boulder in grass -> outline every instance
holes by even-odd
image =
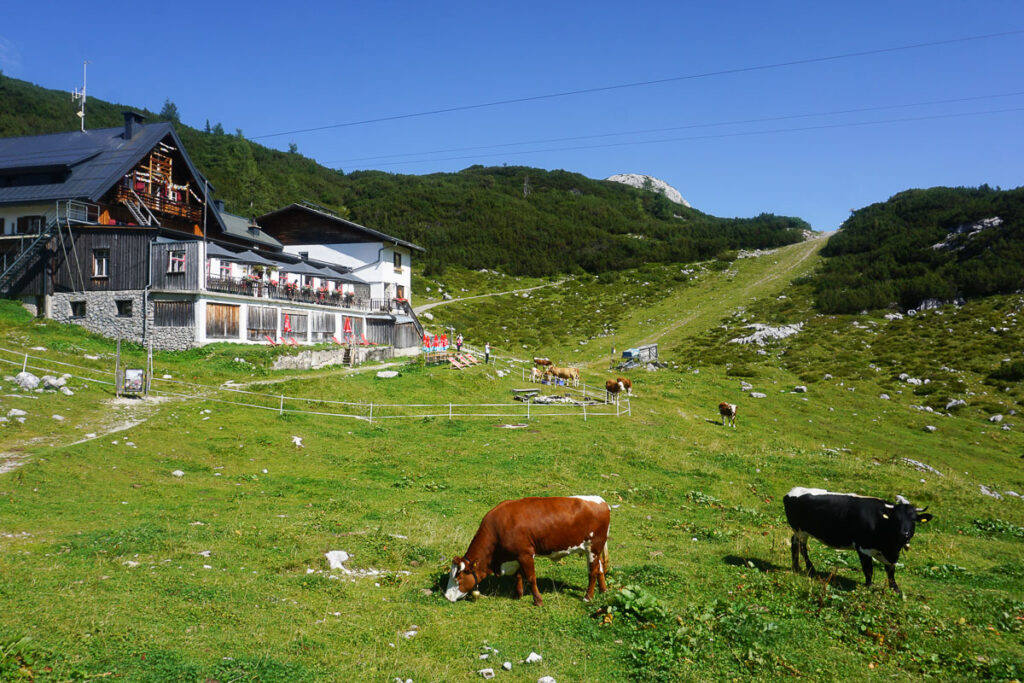
[[[40,385],[40,379],[32,373],[25,371],[18,373],[13,380],[23,389],[29,391],[35,390]]]
[[[378,378],[387,379],[396,377],[399,375],[399,371],[388,370],[377,371],[376,375]]]

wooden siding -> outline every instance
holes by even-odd
[[[304,339],[308,329],[308,313],[299,313],[289,310],[281,310],[281,323],[282,335],[289,336],[302,336]],[[291,329],[291,332],[285,332],[285,316],[287,314]]]
[[[59,235],[51,239],[49,251],[49,269],[53,292],[84,291],[103,291],[143,289],[147,285],[146,267],[149,244],[155,233],[151,230],[99,229],[73,229],[69,238],[67,230],[63,234],[63,243]],[[107,250],[107,277],[93,277],[93,267],[94,253],[98,250]]]
[[[265,336],[275,337],[278,309],[273,307],[249,305],[247,313],[248,318],[247,325],[247,336],[248,340],[262,341]]]
[[[199,243],[194,241],[187,242],[153,243],[151,251],[152,288],[158,290],[199,290],[200,276],[203,270],[199,257]],[[169,259],[171,252],[184,252],[184,273],[169,272]]]
[[[153,326],[158,327],[195,327],[194,301],[155,301],[154,306],[154,319]]]
[[[313,341],[330,341],[332,337],[336,335],[337,316],[333,312],[329,313],[323,312],[312,312],[312,327],[311,329]]]
[[[366,320],[367,325],[365,331],[368,342],[383,345],[391,345],[393,340],[394,324],[391,320],[371,319]]]
[[[239,316],[240,306],[234,305],[218,304],[207,302],[206,307],[206,338],[211,339],[239,339]]]
[[[395,325],[394,332],[393,345],[397,348],[403,348],[416,347],[420,346],[421,338],[413,323],[401,323]]]

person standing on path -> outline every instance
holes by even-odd
[[[457,352],[461,354],[461,347],[463,343],[463,337],[460,332],[456,338],[455,343],[456,341]]]
[[[485,342],[485,364],[489,364],[490,350],[490,346],[488,341],[486,344]]]

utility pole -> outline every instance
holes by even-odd
[[[83,86],[81,90],[75,89],[72,94],[72,101],[80,101],[80,108],[76,115],[80,118],[81,131],[85,133],[85,115],[86,93],[87,71],[87,66],[90,62],[86,59],[83,63]]]

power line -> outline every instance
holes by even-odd
[[[475,146],[460,147],[418,152],[409,152],[320,162],[327,166],[365,161],[375,161],[405,157],[411,162],[407,157],[502,148],[531,144],[543,144],[581,140],[667,132],[677,130],[747,124],[856,113],[863,113],[895,109],[983,100],[1019,96],[1024,95],[1024,91],[1016,92],[899,104],[883,105],[819,112],[735,120],[712,123],[699,123],[668,127],[596,134],[592,135],[563,137]]]
[[[346,122],[253,136],[249,140],[261,139],[398,120],[520,103],[647,86],[726,75],[766,70],[911,50],[1002,37],[1024,33],[1024,28],[1009,31],[868,50],[744,67],[620,84],[581,89],[480,103],[455,106],[425,111]]]
[[[769,129],[756,131],[736,132],[660,139],[656,140],[623,142],[589,145],[584,145],[506,152],[507,155],[520,155],[567,151],[575,151],[605,148],[669,143],[675,142],[775,134],[780,133],[859,127],[874,125],[932,120],[981,115],[1024,111],[1024,107],[970,112],[877,120],[873,121],[827,124],[788,128]],[[383,166],[392,166],[419,163],[477,159],[480,155],[466,155],[460,156],[408,160],[379,164]]]

